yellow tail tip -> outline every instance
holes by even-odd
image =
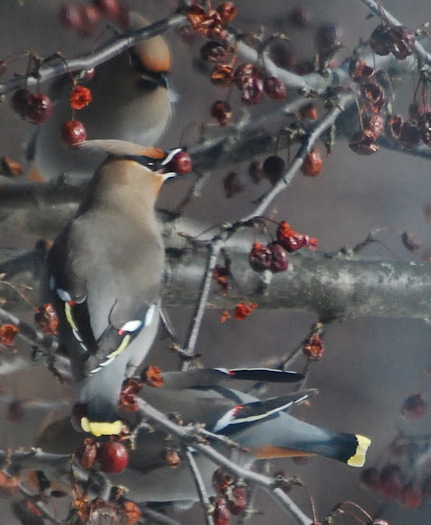
[[[94,436],[98,437],[104,435],[117,435],[121,433],[123,426],[122,420],[118,420],[113,422],[94,422],[90,421],[86,416],[81,419],[81,426],[84,431],[92,433]]]
[[[364,436],[360,435],[356,435],[357,441],[358,442],[355,454],[348,459],[347,463],[349,466],[358,467],[363,467],[365,463],[367,450],[371,443],[370,439]]]

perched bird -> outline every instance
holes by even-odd
[[[93,78],[82,84],[92,92],[92,100],[90,104],[77,112],[74,118],[82,122],[87,130],[87,139],[118,139],[151,146],[156,145],[168,125],[172,111],[172,103],[175,97],[168,85],[167,74],[171,67],[171,56],[169,47],[161,35],[143,41],[131,49],[96,67]],[[50,94],[54,107],[53,115],[47,122],[38,128],[27,148],[28,163],[33,167],[33,176],[50,179],[63,175],[74,177],[90,177],[103,157],[93,152],[89,154],[82,149],[66,147],[60,140],[60,131],[64,123],[73,117],[69,99],[73,87],[69,75],[64,75],[53,83]],[[148,21],[140,14],[130,13],[130,30],[136,30],[148,25]]]
[[[158,327],[161,283],[164,270],[164,249],[154,210],[155,200],[164,181],[178,173],[184,173],[190,169],[190,158],[181,148],[168,152],[121,141],[94,140],[79,146],[88,150],[103,151],[110,156],[96,171],[75,217],[57,237],[47,257],[47,275],[45,282],[60,320],[60,338],[70,357],[73,374],[79,385],[78,410],[82,411],[80,422],[83,429],[96,435],[120,433],[121,424],[116,413],[116,406],[124,377],[132,374],[150,349]]]
[[[269,399],[260,400],[249,394],[225,387],[220,383],[227,380],[242,380],[290,382],[301,379],[300,374],[264,369],[240,369],[234,370],[204,369],[185,372],[167,372],[162,374],[163,386],[155,388],[144,385],[139,395],[145,401],[166,414],[173,414],[185,423],[202,423],[209,431],[229,437],[249,451],[230,450],[232,461],[246,466],[256,459],[306,455],[319,455],[334,459],[355,467],[363,466],[370,441],[367,437],[328,430],[299,420],[284,411],[315,394],[316,390],[304,390]],[[128,468],[121,474],[112,475],[112,483],[128,487],[128,496],[132,499],[159,502],[196,500],[195,484],[186,460],[182,461],[174,470],[165,459],[167,447],[172,448],[178,447],[178,454],[182,455],[178,442],[161,430],[145,428],[141,426],[137,432],[136,446],[130,453]],[[72,453],[79,444],[81,436],[72,430],[69,420],[65,419],[53,423],[44,429],[39,437],[37,445],[47,452],[58,453]],[[213,493],[211,478],[216,467],[213,462],[200,454],[196,454],[196,461],[209,493]],[[127,412],[123,414],[133,429],[135,412]],[[220,443],[214,442],[214,447],[223,452],[227,451]]]

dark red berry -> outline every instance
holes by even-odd
[[[416,482],[411,482],[403,486],[401,493],[401,501],[404,507],[409,508],[418,508],[422,503],[422,491]]]
[[[119,14],[120,10],[120,6],[118,0],[93,0],[93,4],[96,9],[104,16],[111,18],[116,18]]]
[[[231,172],[224,178],[223,183],[225,194],[227,198],[231,198],[237,194],[241,193],[243,191],[244,187],[239,176],[237,172]]]
[[[127,467],[129,455],[127,448],[121,443],[117,441],[111,441],[101,445],[97,452],[97,461],[99,462],[101,470],[108,473],[120,473]]]
[[[82,27],[81,32],[86,33],[90,33],[94,31],[96,26],[100,20],[101,14],[99,10],[95,6],[91,4],[85,4],[81,6],[82,15]]]
[[[230,105],[224,101],[217,101],[212,104],[210,112],[212,117],[216,118],[216,119],[221,126],[226,125],[232,117],[232,113]]]
[[[341,47],[341,28],[331,23],[323,23],[317,30],[315,38],[317,49],[319,54],[325,56],[333,54],[337,49]]]
[[[427,404],[420,393],[416,393],[409,396],[404,402],[401,410],[402,416],[406,419],[410,420],[419,419],[425,416],[427,412],[428,408]]]
[[[369,489],[373,491],[378,491],[380,484],[380,476],[378,470],[374,467],[370,467],[365,469],[361,473],[361,480],[364,485]]]
[[[173,171],[179,175],[184,175],[188,173],[192,170],[192,163],[191,159],[189,155],[185,150],[182,150],[175,154],[175,155],[167,165],[166,168],[169,172],[169,170]]]
[[[286,271],[289,264],[289,260],[288,255],[285,249],[277,242],[270,243],[268,246],[271,252],[271,258],[269,268],[272,273],[276,273]]]
[[[234,478],[231,473],[226,470],[222,468],[219,468],[214,471],[212,478],[212,483],[214,490],[218,493],[223,493],[234,483]]]
[[[227,503],[230,511],[233,515],[238,515],[242,513],[246,510],[247,506],[247,492],[245,488],[241,487],[235,487],[230,491],[229,491]]]
[[[272,253],[268,246],[265,246],[258,242],[254,242],[252,249],[249,255],[249,261],[250,265],[255,271],[260,272],[270,269],[271,263]]]
[[[362,131],[357,131],[351,138],[349,142],[349,146],[352,151],[360,155],[370,155],[378,151],[379,147],[376,143],[376,138],[373,132],[367,128]]]
[[[403,485],[403,478],[401,470],[399,466],[395,464],[388,464],[381,470],[380,477],[379,492],[386,500],[391,501],[399,499],[400,498]]]
[[[291,45],[285,42],[277,42],[270,47],[270,58],[274,61],[275,65],[281,68],[288,69],[292,68],[296,65],[297,61]]]
[[[288,22],[293,26],[297,28],[304,28],[308,26],[310,22],[311,17],[310,12],[307,8],[298,6],[292,9],[288,14]]]
[[[86,140],[86,130],[83,124],[79,121],[74,120],[70,120],[65,122],[61,129],[61,139],[65,144],[70,145],[76,145],[81,143]]]
[[[264,80],[264,90],[268,97],[274,100],[284,100],[286,97],[286,88],[284,83],[280,81],[277,77],[271,77]]]
[[[41,124],[51,117],[52,113],[52,104],[50,99],[48,96],[41,93],[37,93],[29,96],[27,106],[25,112],[25,118],[31,123],[36,125]]]
[[[24,417],[24,406],[22,401],[20,400],[15,400],[11,402],[10,402],[7,408],[7,419],[12,422],[14,423],[18,423],[22,421]]]
[[[228,51],[227,47],[225,43],[221,43],[217,41],[208,41],[201,49],[201,55],[202,59],[208,62],[212,62],[217,63],[226,62],[228,57]]]
[[[273,155],[266,158],[263,164],[262,169],[264,176],[274,185],[281,179],[285,172],[286,166],[284,159],[277,155]]]
[[[263,82],[258,76],[252,76],[244,80],[241,91],[241,100],[244,104],[253,105],[259,103],[262,97],[263,93]]]
[[[217,495],[215,499],[215,508],[213,514],[214,525],[229,525],[231,513],[228,507],[227,502],[225,497],[221,495]]]
[[[25,118],[26,113],[31,93],[27,88],[21,88],[14,92],[11,98],[11,105],[13,109],[21,118]]]
[[[402,123],[399,134],[398,142],[401,148],[408,149],[412,149],[416,147],[419,143],[421,137],[418,125],[415,121],[411,120],[407,120]]]
[[[425,144],[429,146],[431,145],[431,112],[427,112],[421,116],[419,120],[418,126],[421,138],[424,143]]]
[[[83,12],[80,5],[73,3],[67,5],[63,5],[60,9],[59,16],[60,22],[66,29],[81,32],[84,27]]]
[[[397,59],[403,60],[408,56],[412,54],[414,48],[415,40],[415,36],[413,32],[405,26],[400,25],[389,28],[388,35],[390,40],[391,46],[391,51]]]
[[[377,54],[381,56],[388,55],[391,51],[391,41],[389,35],[389,28],[385,25],[381,24],[375,28],[371,35],[369,43],[372,50]]]
[[[97,445],[96,441],[92,438],[85,438],[81,444],[76,450],[74,455],[77,461],[85,468],[91,468],[96,460],[97,452]]]

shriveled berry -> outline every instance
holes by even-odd
[[[215,85],[219,87],[229,87],[232,85],[234,72],[233,67],[227,64],[217,64],[214,68],[211,74],[211,82]]]
[[[245,488],[241,487],[235,487],[229,492],[227,502],[230,512],[234,515],[239,515],[245,511],[247,507],[247,492]]]
[[[381,56],[388,55],[391,51],[391,41],[389,35],[389,30],[388,26],[381,24],[375,28],[371,35],[369,43],[372,50],[377,54]]]
[[[285,249],[277,242],[273,242],[268,245],[269,250],[270,248],[271,256],[269,268],[272,273],[276,273],[286,271],[289,264],[289,260],[288,255]]]
[[[419,143],[421,137],[418,126],[416,122],[412,120],[407,120],[402,123],[400,130],[398,141],[400,146],[405,149],[412,149],[416,147]]]
[[[218,468],[213,474],[212,479],[212,484],[216,492],[219,493],[225,492],[233,483],[234,479],[231,473],[226,470],[222,468]]]
[[[372,491],[378,491],[380,484],[380,476],[378,470],[374,467],[370,467],[365,469],[361,471],[361,481],[366,487]]]
[[[97,452],[97,445],[96,441],[92,438],[85,438],[81,444],[76,450],[74,455],[77,461],[85,468],[91,468],[96,460]]]
[[[376,82],[367,82],[361,85],[361,93],[367,103],[370,110],[375,113],[380,113],[381,110],[385,102],[385,95],[383,90],[381,86]]]
[[[273,155],[266,158],[263,164],[262,169],[264,176],[274,185],[281,179],[284,174],[286,168],[286,164],[283,158],[277,155]]]
[[[213,514],[214,525],[229,525],[231,513],[228,507],[227,502],[225,497],[221,495],[217,495],[215,499],[215,508]]]
[[[399,466],[395,464],[387,464],[382,470],[380,474],[380,479],[379,492],[386,500],[391,501],[399,499],[402,490],[403,484],[403,479],[402,472]]]
[[[263,93],[263,82],[258,76],[252,76],[244,80],[241,91],[241,101],[245,104],[249,105],[253,105],[259,103],[262,97]]]
[[[401,411],[402,416],[406,419],[411,420],[419,419],[425,416],[427,412],[428,408],[427,404],[420,393],[416,393],[409,396],[404,402]]]
[[[31,123],[36,125],[41,124],[51,117],[52,113],[52,104],[50,99],[48,96],[41,93],[37,93],[29,96],[27,106],[25,110],[25,118]]]
[[[300,28],[304,28],[308,26],[310,22],[311,16],[310,12],[307,8],[298,6],[289,11],[288,16],[288,21],[293,27]]]
[[[226,62],[228,55],[228,51],[227,47],[225,43],[221,43],[217,41],[209,41],[201,47],[201,55],[202,59],[208,62],[219,63]]]
[[[17,399],[9,403],[8,407],[7,408],[7,419],[10,421],[14,423],[18,423],[22,421],[24,417],[24,406],[22,401]]]
[[[255,65],[251,63],[242,64],[236,68],[233,79],[238,88],[242,90],[244,83],[252,77],[259,77],[259,72]]]
[[[236,16],[238,12],[238,8],[232,2],[226,1],[220,4],[217,8],[217,12],[221,19],[221,24],[226,25],[233,21]]]
[[[252,161],[249,166],[248,173],[251,179],[254,184],[258,184],[261,180],[264,175],[263,172],[263,163],[260,161]],[[431,212],[430,215],[431,217]]]
[[[25,88],[17,89],[13,94],[11,98],[11,104],[12,108],[21,118],[25,118],[30,96],[31,96],[31,92]]]
[[[271,265],[271,258],[272,256],[271,251],[268,247],[257,242],[254,242],[252,249],[249,255],[249,263],[253,270],[258,272],[262,272],[269,269]]]
[[[359,131],[354,134],[350,139],[349,144],[350,149],[354,152],[360,155],[370,155],[378,151],[379,147],[376,143],[376,138],[373,132],[369,129],[364,129],[363,131]]]
[[[98,449],[97,454],[97,460],[99,463],[102,471],[110,473],[120,473],[127,467],[129,455],[127,448],[121,443],[117,441],[111,441],[101,445]]]
[[[38,327],[44,334],[49,335],[57,335],[58,331],[59,320],[55,311],[51,303],[47,303],[37,309],[34,315],[35,321]]]
[[[330,55],[342,46],[341,41],[341,28],[331,23],[325,23],[318,27],[315,38],[317,49],[319,54],[325,56]]]
[[[164,382],[161,369],[153,365],[149,365],[141,371],[140,378],[143,382],[149,386],[156,388],[163,386]]]
[[[82,31],[84,26],[83,16],[83,12],[80,5],[73,3],[69,3],[71,4],[64,5],[60,8],[59,17],[60,22],[66,29],[74,31]]]
[[[237,194],[241,193],[245,187],[242,183],[238,173],[234,172],[230,172],[223,180],[223,184],[225,192],[225,196],[228,198],[231,198]]]
[[[401,493],[401,501],[403,506],[411,509],[420,507],[422,503],[422,491],[416,482],[411,482],[403,486]]]
[[[96,9],[104,16],[111,18],[115,18],[119,15],[120,9],[119,0],[93,0],[93,4]]]
[[[366,120],[365,118],[365,127],[372,132],[376,140],[380,135],[381,135],[384,130],[385,124],[385,120],[382,115],[378,114],[377,114],[369,116]]]
[[[18,327],[15,324],[8,323],[0,325],[0,344],[7,346],[14,346],[16,337],[19,331]]]
[[[86,130],[83,124],[79,121],[73,120],[69,120],[64,123],[61,129],[61,139],[65,144],[70,145],[76,145],[81,143],[86,140]]]
[[[270,77],[264,80],[264,90],[268,97],[274,100],[284,100],[286,97],[286,89],[285,85],[281,80],[276,77]]]
[[[217,101],[212,104],[210,112],[211,112],[211,116],[215,118],[221,126],[227,125],[232,116],[232,111],[230,105],[225,101]]]
[[[408,56],[412,54],[414,48],[415,40],[415,36],[413,32],[405,26],[400,25],[392,27],[388,30],[388,36],[390,40],[390,45],[391,51],[397,59],[403,60]]]
[[[322,170],[323,162],[321,154],[318,150],[313,150],[307,153],[305,157],[301,168],[301,172],[305,175],[312,176],[318,176]]]
[[[316,361],[320,360],[324,352],[324,348],[322,338],[317,334],[312,334],[308,340],[303,347],[303,353],[309,360]]]
[[[424,143],[425,144],[429,146],[431,145],[431,112],[427,112],[421,116],[419,120],[418,126],[421,138]]]

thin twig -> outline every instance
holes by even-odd
[[[206,525],[214,525],[214,521],[212,516],[209,512],[211,507],[205,485],[195,460],[191,451],[189,447],[185,446],[184,445],[183,449],[194,481],[201,505],[203,512]]]

